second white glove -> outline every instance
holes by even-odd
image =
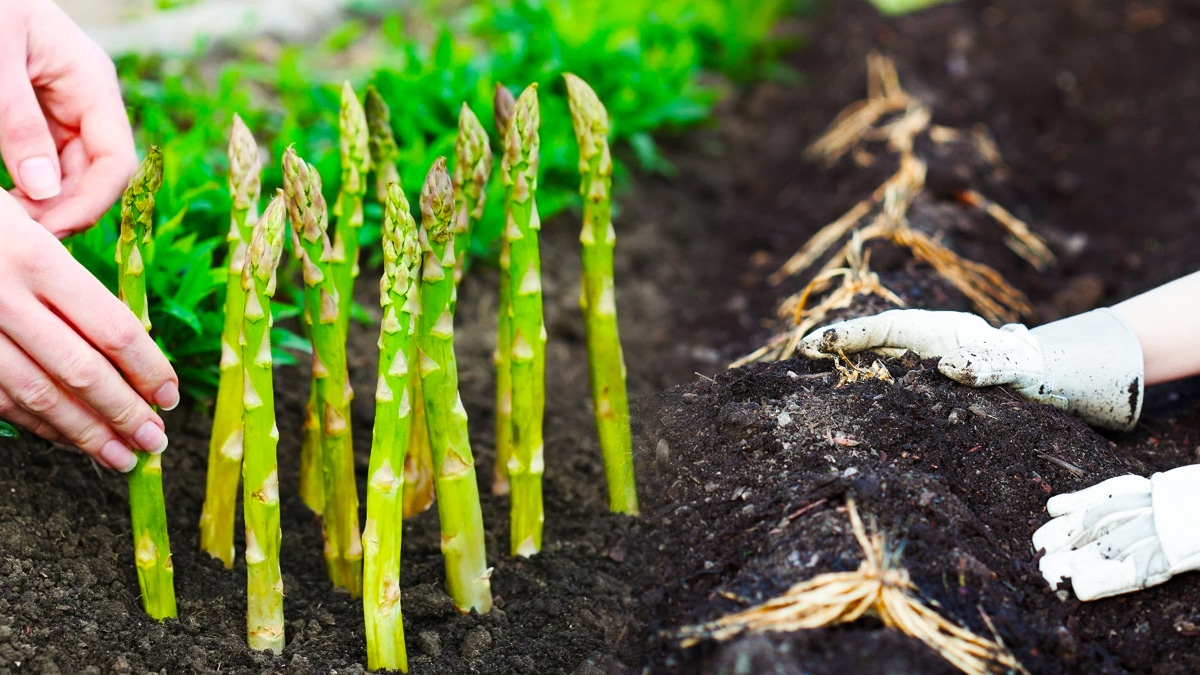
[[[1195,527],[1194,518],[1200,511],[1200,465],[1191,465],[1156,474],[1148,478],[1130,475],[1113,478],[1078,492],[1055,496],[1048,501],[1047,510],[1053,518],[1033,534],[1033,546],[1046,552],[1038,564],[1043,577],[1053,586],[1068,578],[1079,600],[1092,600],[1137,590],[1162,583],[1177,573],[1200,568],[1200,528]]]

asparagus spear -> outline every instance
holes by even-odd
[[[388,185],[383,225],[384,270],[380,287],[380,302],[384,313],[379,344],[380,352],[374,428],[368,473],[367,514],[363,537],[364,552],[364,611],[369,669],[407,670],[399,587],[403,506],[402,501],[403,479],[397,472],[402,469],[411,432],[412,410],[409,381],[413,378],[416,353],[415,332],[419,301],[417,285],[420,259],[416,225],[400,185],[394,182]]]
[[[581,232],[583,280],[581,303],[584,315],[590,380],[595,420],[604,461],[611,511],[637,515],[638,504],[632,457],[632,447],[625,368],[619,334],[614,293],[613,260],[615,233],[611,219],[612,160],[608,143],[609,123],[607,111],[588,84],[572,74],[565,74],[569,104],[580,153],[581,193],[583,200],[583,224]]]
[[[177,617],[172,564],[163,493],[161,456],[137,451],[137,463],[128,479],[132,531],[135,545],[135,559],[144,610],[155,620]],[[122,197],[120,234],[116,249],[119,296],[141,321],[148,332],[151,327],[148,310],[144,264],[144,247],[151,241],[155,195],[162,182],[162,153],[156,145],[151,147]]]
[[[239,340],[246,294],[242,287],[242,274],[246,258],[246,249],[258,216],[261,166],[256,142],[241,118],[235,113],[228,150],[230,166],[229,185],[232,201],[226,288],[225,312],[219,382],[209,446],[206,493],[200,520],[200,548],[223,562],[226,568],[232,568],[235,553],[233,538],[239,472],[243,456],[242,395],[243,379]]]
[[[509,357],[511,349],[511,307],[509,293],[510,251],[507,237],[501,237],[501,249],[499,259],[500,271],[498,297],[497,345],[493,358],[496,375],[495,431],[495,455],[492,492],[497,495],[508,494],[510,489],[507,466],[511,454],[512,436],[512,393]],[[516,101],[510,91],[498,82],[495,87],[494,106],[494,116],[501,149],[506,147],[506,137],[512,122]]]
[[[349,82],[343,82],[339,120],[341,165],[341,185],[334,211],[337,217],[337,225],[333,240],[332,267],[338,292],[339,326],[345,336],[347,332],[351,304],[353,299],[354,280],[359,274],[359,233],[363,224],[363,202],[367,188],[367,181],[372,162],[369,146],[369,133],[365,112]]]
[[[509,277],[508,294],[511,304],[510,349],[509,353],[512,394],[512,445],[507,467],[511,492],[511,529],[510,548],[512,555],[530,556],[541,550],[544,516],[542,500],[542,476],[544,469],[543,424],[545,388],[545,352],[546,334],[543,317],[540,253],[538,239],[540,224],[536,205],[539,141],[539,112],[536,83],[528,87],[517,100],[511,125],[506,133],[502,172],[507,190],[506,239],[509,246]]]
[[[388,186],[393,183],[399,183],[400,179],[397,165],[399,153],[390,122],[390,108],[374,86],[368,86],[365,97],[365,115],[368,128],[368,143],[372,166],[376,176],[376,197],[386,210],[388,198]]]
[[[318,173],[289,148],[284,157],[284,180],[289,212],[292,221],[294,250],[302,257],[306,311],[310,317],[314,356],[313,366],[320,413],[321,445],[320,451],[324,491],[324,512],[325,558],[331,581],[357,597],[362,589],[362,549],[359,531],[357,492],[355,482],[352,437],[349,430],[350,399],[344,337],[339,320],[339,299],[332,268],[333,248],[328,237],[327,211]]]
[[[323,480],[320,448],[321,444],[321,431],[320,420],[317,410],[317,385],[314,381],[310,386],[310,394],[305,409],[305,416],[302,425],[299,489],[301,499],[317,516],[324,515],[324,484]],[[303,320],[311,333],[311,325],[307,316]]]
[[[270,303],[276,288],[276,271],[282,253],[286,211],[282,192],[278,191],[254,228],[248,249],[242,279],[245,301],[240,339],[244,405],[244,434],[243,493],[247,573],[247,637],[250,648],[281,653],[284,647],[283,585],[280,568],[280,546],[281,542],[279,488],[276,452],[279,434],[276,424],[270,331],[273,321]]]
[[[413,407],[410,439],[403,469],[404,487],[402,492],[404,518],[427,510],[432,505],[434,498],[433,468],[420,377],[412,377],[410,381],[410,397]],[[365,106],[372,162],[376,175],[376,195],[386,210],[387,185],[401,181],[396,165],[398,152],[390,123],[390,111],[385,101],[374,87],[368,87]]]
[[[487,134],[479,120],[466,103],[461,105],[455,149],[455,164],[453,178],[456,209],[453,226],[455,260],[455,284],[460,283],[464,273],[472,236],[471,220],[480,220],[484,210],[486,199],[486,187],[491,175],[493,158]]]
[[[467,415],[459,396],[457,367],[454,349],[453,314],[455,291],[453,280],[454,256],[451,222],[454,212],[453,187],[443,158],[437,158],[422,188],[420,203],[422,215],[421,243],[424,254],[420,287],[420,311],[418,325],[419,372],[423,383],[433,455],[441,538],[449,594],[459,611],[489,612],[492,602],[478,489],[468,434]]]
[[[419,377],[410,379],[410,396],[413,403],[413,416],[410,442],[403,470],[404,489],[403,496],[403,517],[407,518],[428,510],[435,502],[435,493],[433,459],[424,398],[423,385]]]
[[[333,211],[337,219],[332,241],[331,268],[338,293],[338,327],[346,341],[351,304],[353,300],[354,282],[358,275],[359,233],[363,224],[363,201],[367,188],[367,176],[371,167],[368,127],[363,107],[359,102],[350,83],[346,81],[342,85],[339,119],[339,139],[341,166],[341,187]],[[314,432],[318,415],[318,397],[314,386],[307,405],[305,430],[301,450],[301,492],[307,504],[316,512],[320,512],[320,499],[315,494],[314,469],[319,465],[314,459],[319,438]],[[348,390],[347,394],[352,400],[354,391]]]

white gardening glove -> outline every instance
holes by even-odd
[[[1048,501],[1047,510],[1053,518],[1033,534],[1033,547],[1046,550],[1039,564],[1042,575],[1053,588],[1062,580],[1069,578],[1077,598],[1086,601],[1138,590],[1164,582],[1175,574],[1200,568],[1200,529],[1194,521],[1200,510],[1200,465],[1191,465],[1152,475],[1149,479],[1132,475],[1116,477],[1077,492],[1055,496]]]
[[[960,312],[917,310],[889,310],[876,315],[828,325],[805,336],[800,343],[802,354],[809,358],[829,358],[841,351],[846,354],[869,350],[896,357],[911,350],[923,358],[939,358],[939,372],[968,386],[1010,385],[1025,398],[1058,406],[1096,426],[1127,431],[1135,425],[1141,410],[1143,386],[1143,357],[1139,341],[1123,320],[1107,309],[1099,309],[1031,329],[1012,323],[996,329],[977,315]]]

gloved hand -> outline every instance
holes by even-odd
[[[911,350],[923,358],[941,357],[937,368],[944,375],[969,386],[1011,385],[1021,395],[1032,400],[1058,406],[1096,426],[1127,431],[1135,425],[1141,410],[1143,386],[1143,357],[1140,342],[1124,321],[1107,309],[1099,309],[1031,329],[1012,323],[996,329],[979,316],[961,312],[916,310],[889,310],[874,316],[849,320],[818,329],[801,339],[801,353],[808,358],[830,358],[837,354],[870,350],[896,357]]]
[[[1200,529],[1195,526],[1195,515],[1200,512],[1200,465],[1191,465],[1144,477],[1129,475],[1113,478],[1078,492],[1055,496],[1048,501],[1047,510],[1053,518],[1033,534],[1033,547],[1047,551],[1038,564],[1043,576],[1052,587],[1068,577],[1078,599],[1088,601],[1137,590],[1162,583],[1175,574],[1200,568]]]

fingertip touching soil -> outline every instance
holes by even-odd
[[[445,594],[435,510],[405,522],[402,586],[411,673],[951,673],[955,669],[922,643],[885,628],[877,619],[801,633],[748,635],[681,648],[677,629],[745,609],[820,573],[855,570],[863,557],[846,521],[848,496],[888,534],[925,603],[983,637],[998,637],[1032,673],[1187,673],[1200,671],[1200,577],[1192,572],[1140,593],[1085,604],[1048,587],[1039,575],[1029,535],[1046,520],[1045,499],[1125,473],[1147,474],[1200,460],[1200,386],[1191,381],[1150,389],[1142,422],[1128,434],[1100,434],[1057,409],[1023,400],[1005,388],[971,389],[953,383],[913,356],[883,362],[892,380],[864,379],[839,387],[831,364],[798,359],[726,371],[725,364],[762,344],[777,330],[776,304],[808,280],[802,275],[771,287],[766,278],[815,232],[873,191],[895,168],[884,158],[867,169],[845,160],[827,169],[803,159],[803,149],[848,104],[865,96],[867,52],[892,55],[906,90],[931,106],[937,125],[988,129],[1005,161],[1001,167],[982,165],[958,148],[917,147],[930,164],[929,191],[913,205],[912,220],[965,257],[991,265],[1031,298],[1033,325],[1114,302],[1200,267],[1200,72],[1200,14],[1191,2],[955,2],[909,17],[885,20],[861,3],[840,3],[824,16],[784,26],[806,36],[806,45],[787,58],[800,81],[756,84],[730,98],[713,127],[666,141],[678,172],[670,178],[637,176],[618,217],[618,301],[630,380],[643,515],[636,519],[608,513],[590,409],[578,293],[577,215],[548,221],[543,236],[548,343],[546,550],[530,560],[507,557],[507,499],[490,495],[496,270],[480,267],[466,277],[456,323],[461,382],[479,472],[496,609],[486,616],[458,614]],[[319,524],[296,496],[297,457],[308,373],[306,367],[277,368],[287,649],[278,657],[244,648],[244,562],[227,571],[197,548],[210,418],[205,410],[170,412],[164,469],[180,618],[158,624],[140,608],[124,482],[76,453],[27,437],[0,446],[0,671],[50,673],[355,673],[366,667],[361,605],[326,581]],[[909,306],[963,310],[971,307],[952,286],[889,245],[871,244],[872,268]],[[965,185],[985,194],[1047,237],[1060,263],[1038,273],[1004,246],[1000,231],[987,218],[950,197]],[[360,491],[370,436],[376,327],[356,324],[350,353]],[[364,270],[359,300],[372,309],[375,270]],[[869,314],[891,305],[861,297],[845,314]]]

